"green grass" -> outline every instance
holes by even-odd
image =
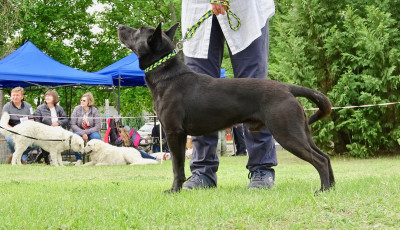
[[[279,164],[276,168],[276,178],[275,187],[270,190],[246,190],[248,183],[246,165],[248,157],[222,157],[218,176],[218,189],[184,191],[178,194],[164,194],[163,191],[171,187],[172,181],[172,168],[170,160],[158,165],[137,166],[89,167],[77,167],[69,166],[57,168],[43,165],[30,165],[19,167],[0,165],[0,229],[398,229],[400,225],[400,157],[361,160],[337,158],[332,160],[337,184],[335,190],[314,196],[314,192],[320,187],[319,176],[313,167],[285,152],[280,152],[278,156]],[[186,173],[190,175],[187,160]]]

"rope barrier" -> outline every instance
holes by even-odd
[[[333,111],[335,109],[345,109],[360,108],[371,107],[380,106],[384,106],[391,105],[400,104],[400,102],[391,102],[389,103],[373,104],[369,104],[357,106],[352,106],[336,107],[332,107]],[[309,111],[315,110],[317,110],[320,108],[310,108],[308,109],[303,109]]]
[[[110,116],[106,116],[104,117],[87,117],[90,119],[106,119],[110,118],[117,119],[124,119],[141,118],[157,118],[157,116],[145,116],[127,117]],[[52,118],[52,116],[40,116],[30,115],[12,114],[8,114],[11,116],[24,117],[28,117],[32,118],[36,117],[41,118]],[[67,119],[74,118],[83,118],[81,117],[56,117],[59,118],[69,118]]]
[[[369,104],[357,106],[352,106],[336,107],[332,107],[331,106],[332,110],[339,109],[343,109],[362,108],[371,107],[382,106],[386,106],[400,104],[400,102],[388,102],[390,103],[373,104]],[[150,116],[145,116],[125,117],[114,116],[100,117],[90,117],[90,119],[106,119],[110,118],[117,119],[128,119],[147,118],[157,118],[157,116],[152,116],[148,115]],[[36,117],[51,118],[51,116],[41,116],[27,115],[13,114],[9,114],[10,116],[27,117]],[[320,108],[307,108],[303,110],[310,111],[317,110]],[[60,118],[82,118],[80,117],[57,117]]]

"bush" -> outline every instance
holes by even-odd
[[[343,106],[373,104],[392,102],[398,102],[400,98],[400,80],[399,55],[400,39],[399,25],[400,17],[398,13],[400,3],[387,1],[327,1],[313,0],[309,1],[293,0],[277,1],[277,13],[271,20],[271,33],[269,76],[280,81],[302,85],[319,90],[327,95],[334,106]],[[366,157],[382,153],[399,153],[400,123],[399,104],[389,106],[334,110],[329,118],[317,123],[312,127],[317,144],[330,153],[342,153],[357,157]],[[305,107],[316,107],[308,101],[301,99]]]

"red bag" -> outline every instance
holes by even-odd
[[[82,124],[82,126],[84,129],[88,129],[92,127],[90,126],[88,126],[86,121],[84,120]]]

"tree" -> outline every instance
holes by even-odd
[[[281,81],[303,85],[319,90],[328,95],[334,106],[342,106],[372,104],[387,102],[397,102],[400,98],[399,90],[400,84],[400,75],[398,48],[400,44],[399,35],[399,3],[395,1],[326,1],[314,0],[310,1],[292,0],[278,2],[278,13],[272,20],[272,34],[270,66],[270,76]],[[316,141],[325,148],[337,153],[346,153],[353,156],[366,157],[382,152],[391,153],[398,153],[399,145],[396,140],[400,136],[399,111],[399,105],[388,107],[376,107],[342,110],[334,110],[330,118],[320,122],[313,126]],[[302,100],[305,107],[313,107],[310,103]],[[332,149],[330,141],[335,145]]]
[[[11,36],[12,33],[15,32],[13,29],[16,24],[20,22],[20,18],[18,9],[16,9],[14,5],[8,0],[2,0],[0,3],[0,25],[2,25],[0,28],[0,59],[1,59],[11,53],[14,49],[14,45],[12,41],[8,41]]]
[[[164,22],[166,27],[173,23],[170,19],[171,11],[175,16],[179,15],[180,9],[175,7],[175,1],[164,2],[159,0],[149,1],[98,1],[104,4],[105,8],[103,12],[88,13],[88,9],[93,5],[92,0],[74,0],[67,2],[60,0],[2,0],[7,3],[7,12],[2,15],[1,19],[10,22],[6,34],[0,37],[0,41],[13,40],[17,48],[27,41],[31,41],[41,50],[54,59],[66,65],[90,72],[98,71],[131,53],[120,44],[117,34],[117,25],[124,23],[132,26],[155,25],[160,21]],[[57,89],[62,99],[61,104],[67,111],[71,111],[74,105],[79,104],[79,97],[86,91],[90,91],[94,94],[98,106],[104,105],[104,99],[108,98],[115,106],[115,98],[110,88],[100,87],[95,88],[83,86]],[[137,115],[143,111],[152,111],[151,98],[147,88],[134,87],[136,88],[123,88],[122,101],[128,101],[132,104],[124,104],[121,111],[125,114],[133,114]],[[45,89],[30,87],[26,99],[39,105]],[[92,28],[97,24],[103,30],[99,33],[93,33]],[[18,12],[22,20],[11,20],[11,15],[17,15],[13,12]],[[5,30],[5,26],[0,28]]]

